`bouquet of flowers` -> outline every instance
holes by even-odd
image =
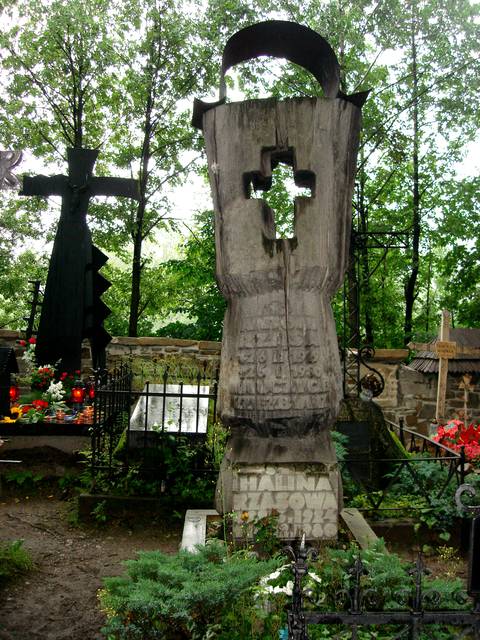
[[[467,428],[461,420],[451,420],[444,426],[439,426],[436,436],[433,436],[433,440],[459,453],[462,447],[464,447],[466,459],[470,461],[480,460],[480,425],[475,425],[471,422]]]
[[[31,389],[34,390],[46,391],[49,387],[55,376],[55,371],[53,365],[47,364],[34,369],[31,373]]]
[[[62,372],[59,376],[59,381],[62,383],[65,394],[69,397],[75,382],[81,375],[81,371],[77,369],[74,373]]]

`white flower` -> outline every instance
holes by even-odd
[[[63,388],[62,380],[56,383],[52,381],[49,386],[45,393],[45,395],[49,397],[53,402],[58,402],[63,400],[63,396],[65,395],[65,391]]]
[[[34,369],[36,364],[35,359],[35,345],[30,344],[23,354],[22,359],[25,363],[26,370],[30,373]]]
[[[263,577],[259,580],[258,595],[268,596],[270,594],[280,594],[282,593],[288,596],[292,596],[294,583],[293,580],[289,580],[284,586],[273,586],[268,582],[278,579],[285,570],[291,569],[290,565],[285,565],[268,575]],[[314,583],[321,584],[321,578],[316,573],[310,572],[306,575],[304,587],[306,587],[309,579],[311,579]]]

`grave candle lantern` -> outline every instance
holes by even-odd
[[[11,404],[15,404],[18,400],[20,394],[18,385],[14,384],[13,383],[10,387],[9,394]]]
[[[75,405],[81,406],[84,402],[86,391],[84,383],[80,380],[76,380],[72,389],[71,399]]]
[[[90,381],[89,380],[86,384],[86,396],[92,403],[95,398],[95,387],[94,382]]]

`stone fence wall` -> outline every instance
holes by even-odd
[[[378,350],[374,362],[368,363],[381,372],[385,380],[385,388],[383,393],[375,400],[383,409],[387,418],[395,422],[403,418],[407,427],[417,430],[427,435],[429,426],[435,416],[437,387],[437,375],[421,373],[409,367],[404,361],[406,357],[396,361],[387,355],[389,350]],[[461,417],[464,406],[464,391],[458,388],[462,376],[455,375],[448,375],[446,402],[446,415],[447,419]],[[480,380],[474,379],[474,390],[469,394],[467,410],[474,421],[480,422]],[[392,350],[393,354],[403,350]]]
[[[131,358],[156,359],[173,355],[180,357],[193,358],[200,361],[219,360],[220,356],[221,346],[221,342],[188,340],[154,337],[140,337],[136,338],[128,337],[114,337],[107,348],[107,365],[112,366],[123,360]]]
[[[407,426],[428,434],[428,426],[434,417],[435,413],[437,378],[436,374],[422,374],[408,367],[405,363],[409,351],[401,349],[395,350],[378,349],[373,360],[369,364],[381,372],[385,380],[385,390],[376,401],[383,409],[387,417],[396,422],[402,417]],[[214,360],[218,361],[220,357],[221,342],[187,340],[153,337],[132,338],[128,337],[114,337],[107,349],[107,363],[110,368],[128,358],[157,359],[171,355],[197,359],[202,362]],[[446,410],[448,418],[456,418],[463,409],[463,390],[458,389],[459,377],[449,376],[448,382]],[[15,342],[21,337],[18,331],[0,330],[0,346],[11,346],[15,348],[20,367],[23,350]],[[468,408],[475,420],[480,421],[480,381],[474,379],[474,391],[469,394]],[[84,371],[90,374],[89,351],[85,345],[84,356]]]

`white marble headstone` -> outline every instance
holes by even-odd
[[[180,421],[180,397],[148,396],[148,411],[146,416],[146,395],[141,395],[130,419],[130,430],[145,430],[145,416],[148,431],[162,430],[162,424],[165,432],[200,433],[206,433],[207,429],[209,397],[201,397],[198,402],[197,397],[182,397],[181,425]],[[210,386],[183,385],[183,394],[199,394],[207,396],[210,391]],[[164,393],[164,384],[149,384],[149,393]],[[166,394],[180,394],[180,385],[168,384],[165,388]],[[197,427],[197,406],[198,408],[198,430]],[[143,393],[147,391],[145,386]]]

